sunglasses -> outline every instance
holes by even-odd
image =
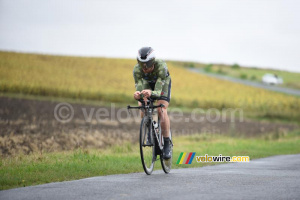
[[[148,69],[152,67],[154,63],[153,60],[150,60],[146,62],[142,62],[138,60],[138,63],[140,67],[144,69]]]

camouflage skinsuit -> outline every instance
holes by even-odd
[[[151,97],[158,98],[158,100],[164,100],[170,102],[171,94],[171,78],[168,70],[167,65],[164,61],[160,60],[155,60],[154,66],[154,70],[150,73],[144,73],[141,67],[137,64],[134,66],[133,73],[134,78],[135,82],[136,91],[141,91],[146,89],[150,89],[152,90],[151,95]]]

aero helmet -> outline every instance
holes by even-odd
[[[137,57],[137,60],[141,68],[149,68],[153,66],[155,60],[155,56],[154,49],[150,47],[144,47],[140,49],[139,49]]]

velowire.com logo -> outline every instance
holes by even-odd
[[[197,156],[195,157],[195,153],[197,152],[181,152],[176,164],[191,164],[194,158],[194,156],[197,163],[214,162],[250,162],[250,157],[248,156],[224,156],[221,154],[218,155],[220,156],[210,156],[207,154],[206,154],[203,156]]]
[[[192,162],[196,152],[181,152],[181,153],[178,159],[176,164],[191,164]]]

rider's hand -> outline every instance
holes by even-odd
[[[151,92],[153,91],[150,90],[143,90],[141,93],[145,96],[143,97],[149,98],[151,96]]]
[[[141,91],[140,93],[140,91],[136,91],[134,94],[134,99],[139,100],[140,98]]]

